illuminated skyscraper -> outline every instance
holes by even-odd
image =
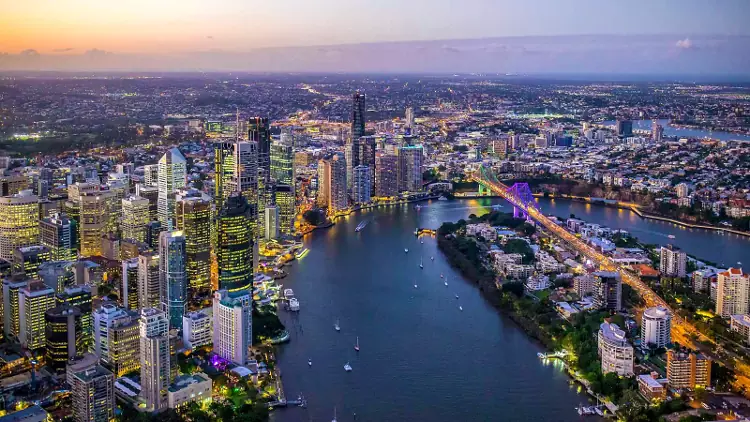
[[[354,178],[353,172],[353,168],[362,165],[368,166],[369,168],[374,169],[376,164],[376,139],[372,136],[362,136],[364,137],[352,138],[347,144],[345,150],[345,155],[347,166],[347,185],[350,191],[352,187]],[[371,180],[371,193],[375,188],[374,180]]]
[[[407,107],[405,111],[405,128],[409,129],[411,133],[414,129],[414,111],[412,107]]]
[[[153,164],[149,165],[144,165],[144,184],[147,186],[157,187],[158,183],[158,164]]]
[[[45,336],[45,312],[49,309],[55,306],[54,290],[48,287],[40,281],[30,281],[27,286],[20,289],[18,294],[20,323],[20,330],[19,341],[26,348],[33,351],[44,348],[46,343]]]
[[[365,94],[357,92],[353,94],[353,98],[351,118],[351,135],[352,139],[356,139],[365,135],[365,127],[366,121],[365,117],[366,107],[365,103],[366,99]]]
[[[47,310],[45,314],[46,365],[54,371],[58,373],[64,372],[69,359],[74,358],[84,352],[83,335],[81,324],[81,311],[77,308],[66,305],[62,305]]]
[[[252,284],[253,274],[253,248],[254,244],[247,200],[239,194],[235,194],[227,199],[224,207],[220,212],[218,218],[218,238],[217,251],[219,288],[233,292],[250,288]]]
[[[279,214],[278,224],[279,224],[280,233],[290,235],[293,233],[294,225],[294,220],[296,216],[296,200],[293,186],[285,184],[277,184],[275,191],[275,203],[278,208]]]
[[[82,192],[79,198],[80,246],[82,256],[102,256],[102,238],[107,232],[110,216],[108,212],[108,202],[114,194],[108,191],[98,191],[90,192]]]
[[[220,209],[232,190],[231,186],[235,168],[234,163],[234,149],[235,142],[220,141],[214,143],[215,185],[215,195],[217,206]]]
[[[104,365],[114,372],[118,377],[140,368],[140,339],[138,319],[138,313],[130,312],[110,304],[104,304],[94,312],[94,351]]]
[[[165,153],[159,161],[158,166],[158,216],[162,226],[167,230],[173,230],[174,226],[174,221],[175,191],[186,186],[187,168],[187,163],[185,158],[177,148],[172,148]]]
[[[50,249],[50,260],[55,261],[73,260],[76,256],[77,243],[75,221],[71,220],[64,214],[57,213],[48,218],[45,218],[40,221],[40,244]]]
[[[190,297],[194,298],[203,294],[208,294],[210,290],[210,276],[212,212],[211,201],[201,195],[190,196],[178,194],[176,205],[176,227],[184,233],[186,245],[187,275]]]
[[[0,197],[0,259],[12,262],[14,250],[17,248],[38,244],[39,240],[39,211],[38,198],[30,193],[32,191],[23,191],[16,195],[4,197]]]
[[[65,306],[74,307],[80,311],[81,315],[81,326],[84,342],[89,343],[92,338],[93,326],[92,303],[92,296],[90,286],[84,285],[78,286],[69,286],[64,288],[63,291],[56,294],[55,301],[55,306]]]
[[[115,400],[115,376],[109,371],[101,366],[97,365],[94,367],[72,373],[68,378],[72,380],[70,385],[73,407],[74,418],[76,422],[104,422],[114,420]]]
[[[329,203],[330,187],[331,180],[330,179],[331,173],[330,169],[331,163],[329,159],[322,159],[318,161],[317,172],[317,191],[316,202],[318,207],[327,207]]]
[[[248,125],[248,137],[251,142],[255,142],[257,146],[257,169],[258,173],[257,182],[257,203],[255,207],[250,208],[251,217],[257,216],[258,222],[258,227],[264,227],[263,220],[264,213],[257,212],[264,209],[273,202],[273,185],[271,182],[271,161],[270,154],[271,147],[270,124],[268,118],[254,117],[249,120]],[[253,236],[259,235],[261,230],[257,229]],[[252,198],[248,198],[248,201],[252,203]]]
[[[148,186],[141,184],[137,184],[135,191],[136,196],[149,200],[149,221],[154,221],[158,220],[158,187],[154,186]]]
[[[421,145],[402,147],[398,148],[398,183],[399,191],[414,192],[418,192],[422,191],[423,155],[423,149]]]
[[[248,349],[252,342],[252,300],[248,291],[236,296],[225,290],[220,290],[214,293],[213,306],[213,350],[217,355],[238,365],[246,365],[248,358]]]
[[[163,410],[167,407],[168,388],[171,382],[169,331],[169,320],[167,314],[154,308],[141,309],[139,324],[140,332],[141,393],[141,395],[145,402],[147,411],[156,412]]]
[[[138,298],[139,308],[159,308],[162,302],[160,285],[159,260],[159,255],[153,252],[144,252],[138,256]]]
[[[398,195],[398,157],[395,155],[382,153],[377,155],[375,167],[375,196],[380,197],[390,197]]]
[[[17,339],[20,337],[21,328],[20,299],[20,290],[26,287],[28,283],[25,278],[8,278],[3,281],[3,302],[4,334],[6,339],[10,338]]]
[[[16,275],[24,275],[28,278],[34,279],[38,279],[39,277],[38,271],[41,264],[50,261],[50,250],[46,246],[38,245],[34,245],[15,249],[12,262],[12,273]]]
[[[294,173],[294,154],[292,145],[281,142],[274,142],[271,146],[271,175],[273,180],[279,184],[293,185],[295,176]]]
[[[328,173],[327,178],[329,182],[327,196],[328,200],[328,209],[329,213],[335,213],[347,209],[348,205],[347,185],[346,162],[342,154],[334,154],[332,158],[327,161],[327,169]]]
[[[352,187],[352,197],[354,203],[359,204],[370,202],[371,194],[371,183],[370,168],[364,164],[353,168],[353,177],[354,179]]]
[[[138,310],[138,258],[122,259],[122,269],[120,291],[120,303],[125,309],[132,310]]]
[[[138,196],[131,196],[121,200],[122,208],[122,221],[121,225],[122,233],[121,239],[130,239],[145,243],[148,223],[151,221],[149,209],[149,200]]]
[[[185,237],[182,231],[161,232],[159,243],[159,254],[160,258],[159,262],[160,284],[161,288],[166,290],[161,294],[169,313],[170,327],[181,330],[182,326],[182,318],[187,309],[187,285],[186,262],[186,244]]]

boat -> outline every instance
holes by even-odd
[[[293,297],[290,299],[289,300],[289,310],[293,312],[298,312],[300,309],[299,300]]]
[[[293,289],[284,289],[283,293],[285,299],[289,299],[294,297],[294,294]]]
[[[448,286],[448,284],[446,280],[444,283],[445,286]]]
[[[437,199],[440,201],[446,201],[449,199],[444,196],[441,196]]]
[[[357,337],[355,346],[354,347],[355,351],[359,352],[360,350],[358,339],[358,337]]]
[[[675,236],[671,234],[667,236],[667,237],[671,239],[675,239]]]
[[[368,223],[368,221],[366,220],[361,222],[356,226],[355,231],[356,232],[358,232],[362,230]]]
[[[459,310],[462,311],[463,311],[463,310],[462,306],[459,306]]]
[[[408,248],[405,248],[404,251],[406,253],[410,252],[409,251]]]
[[[420,241],[421,244],[424,244],[424,241]]]
[[[334,408],[334,417],[331,422],[337,422],[336,415],[336,408]]]
[[[604,416],[604,414],[600,407],[595,407],[593,408],[595,412],[598,416]]]
[[[416,284],[414,284],[414,288],[418,288],[418,285]]]
[[[421,207],[418,203],[417,205],[415,205],[414,209],[418,211],[422,208]]]
[[[312,367],[310,366],[312,366],[312,362],[311,359],[308,359],[308,366]]]
[[[459,295],[457,293],[455,296],[456,299],[459,299]]]
[[[444,276],[441,272],[440,277],[440,278],[444,278]]]
[[[431,260],[434,261],[434,256],[431,256]]]
[[[334,329],[337,331],[341,331],[340,330],[339,320],[337,319],[334,325]]]
[[[421,256],[420,258],[420,262],[419,266],[422,270],[423,268],[423,262]]]
[[[344,370],[347,372],[351,372],[352,371],[352,367],[350,365],[348,361],[344,366]]]
[[[537,356],[540,359],[544,359],[546,357],[543,353],[539,352],[538,351]]]
[[[295,254],[296,259],[300,259],[304,257],[309,251],[309,249],[305,248],[304,248],[300,250]]]

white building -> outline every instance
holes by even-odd
[[[730,315],[730,328],[734,331],[739,333],[742,337],[746,343],[750,343],[750,315]]]
[[[109,337],[110,333],[110,328],[119,321],[130,321],[132,318],[129,313],[113,304],[105,304],[93,311],[94,326],[93,330],[94,344],[94,352],[103,362],[107,363],[111,362],[109,349],[110,341]]]
[[[732,315],[742,315],[750,313],[749,305],[750,297],[750,274],[744,274],[741,268],[731,268],[718,274],[716,297],[716,314],[724,318],[728,318]]]
[[[157,207],[158,217],[162,227],[168,230],[173,230],[175,227],[174,221],[175,217],[175,191],[186,187],[187,167],[187,163],[185,158],[177,148],[172,148],[165,153],[159,161],[158,166],[158,194]]]
[[[686,253],[682,251],[678,248],[668,244],[666,247],[662,247],[660,253],[660,270],[663,275],[670,277],[675,277],[684,278],[686,275],[686,269],[687,257]]]
[[[642,315],[641,328],[641,342],[643,346],[653,345],[655,347],[663,347],[671,342],[671,315],[667,309],[661,306],[657,306],[646,309]]]
[[[233,296],[226,290],[220,290],[214,293],[213,304],[213,350],[217,355],[238,365],[245,365],[248,359],[248,350],[252,343],[252,299],[249,293],[245,293]]]
[[[265,217],[264,238],[267,240],[276,239],[279,235],[279,207],[274,205],[275,206],[269,206],[265,208]]]
[[[549,277],[545,275],[536,275],[528,278],[525,284],[526,290],[530,291],[530,292],[548,289],[551,286]]]
[[[141,309],[139,324],[140,331],[141,375],[141,395],[148,411],[157,412],[165,409],[168,405],[168,398],[167,394],[171,379],[169,332],[169,320],[166,313],[154,308]]]
[[[584,275],[576,276],[573,280],[574,290],[578,293],[579,297],[584,297],[594,292],[595,278],[592,274],[586,274]]]
[[[70,386],[72,399],[74,419],[78,422],[90,422],[109,421],[114,420],[115,399],[114,374],[101,366],[97,365],[92,368],[70,374],[69,378],[72,382]]]
[[[205,373],[197,373],[190,375],[183,375],[176,377],[173,383],[169,388],[168,393],[168,408],[175,409],[191,402],[198,402],[211,401],[212,381]]]
[[[186,348],[193,349],[206,345],[211,344],[212,340],[212,318],[203,311],[194,311],[183,316],[183,341]]]
[[[633,347],[628,343],[625,333],[615,324],[605,322],[601,324],[598,334],[598,351],[601,361],[602,374],[613,372],[621,376],[633,376]]]

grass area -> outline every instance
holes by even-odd
[[[551,291],[550,289],[547,289],[538,291],[531,293],[535,296],[540,300],[542,300],[542,301],[548,298],[551,293]]]

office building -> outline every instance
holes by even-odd
[[[140,242],[145,242],[148,224],[151,220],[150,216],[149,203],[147,199],[137,196],[130,196],[121,200],[122,208],[122,221],[121,225],[122,235],[122,239],[131,239]]]
[[[273,198],[273,186],[271,178],[271,164],[270,153],[271,145],[270,124],[268,118],[254,117],[248,121],[248,139],[257,145],[257,169],[258,173],[257,182],[257,204],[254,204],[252,198],[247,198],[250,205],[250,210],[251,218],[255,217],[257,219],[258,235],[262,230],[263,224],[262,217],[265,213],[260,213],[257,218],[258,210],[264,210],[268,205],[272,204]]]
[[[46,246],[38,245],[34,245],[18,248],[14,251],[11,270],[14,275],[24,275],[28,278],[34,279],[38,279],[38,272],[40,265],[50,260],[50,250]]]
[[[162,225],[160,221],[151,221],[148,225],[146,239],[146,244],[153,250],[158,249],[158,242],[160,234],[164,231],[167,231]]]
[[[202,196],[184,196],[178,195],[176,206],[176,228],[184,233],[185,241],[188,286],[190,298],[195,298],[209,294],[210,288],[210,278],[212,207],[211,200]]]
[[[633,348],[628,342],[624,331],[619,328],[616,324],[605,322],[600,325],[600,329],[598,333],[598,351],[601,361],[601,369],[603,374],[613,372],[620,376],[633,376]]]
[[[321,160],[323,175],[323,182],[319,187],[319,195],[323,189],[323,196],[327,201],[326,205],[330,215],[348,209],[348,204],[346,166],[344,157],[340,154],[334,154],[332,158],[325,160]],[[319,176],[319,183],[322,181]]]
[[[50,252],[50,260],[55,261],[75,260],[77,253],[77,230],[75,221],[68,218],[65,214],[56,213],[51,216],[40,220],[40,244],[47,247]]]
[[[114,192],[104,191],[86,191],[80,193],[79,202],[79,223],[80,251],[82,256],[102,256],[102,237],[107,234],[110,223],[109,204],[114,195]]]
[[[616,311],[622,309],[622,283],[619,274],[615,272],[598,271],[594,273],[594,302],[597,307],[601,309],[612,310]]]
[[[423,158],[423,148],[420,144],[414,146],[406,146],[397,148],[398,158],[397,172],[398,184],[398,190],[401,192],[422,192]]]
[[[77,263],[72,261],[49,261],[41,264],[38,271],[39,275],[39,279],[43,281],[47,286],[54,289],[56,293],[62,293],[66,287],[74,284],[76,275],[75,266],[76,268]]]
[[[138,308],[160,308],[162,301],[162,290],[160,287],[159,255],[153,252],[145,252],[138,256]]]
[[[252,236],[249,214],[249,207],[246,199],[238,193],[227,199],[224,208],[220,211],[218,219],[217,259],[219,272],[218,276],[219,288],[228,290],[232,292],[252,287],[254,242]]]
[[[213,306],[213,351],[219,356],[238,365],[245,365],[248,359],[248,350],[252,343],[252,299],[249,291],[242,292],[233,297],[227,290],[220,290],[214,293]]]
[[[266,207],[265,212],[265,218],[264,239],[267,240],[277,239],[279,236],[279,207],[275,205]]]
[[[622,137],[629,137],[633,135],[633,124],[631,120],[618,119],[616,123],[616,132],[617,136]]]
[[[6,339],[10,338],[19,339],[21,330],[20,297],[20,290],[28,285],[28,281],[24,277],[12,278],[3,279],[3,319],[4,335]]]
[[[274,181],[279,184],[294,185],[295,180],[294,165],[294,153],[292,145],[284,142],[273,142],[271,145],[271,176]]]
[[[165,289],[161,295],[168,310],[170,327],[182,330],[182,318],[187,309],[187,284],[186,261],[186,243],[184,234],[180,231],[161,232],[159,244],[159,269],[160,277],[159,281],[161,288]]]
[[[656,142],[661,142],[663,137],[664,127],[656,121],[652,121],[652,140]]]
[[[97,365],[94,367],[81,371],[72,373],[70,377],[72,381],[70,387],[73,406],[73,415],[76,422],[108,422],[114,420],[115,400],[115,375],[101,366]]]
[[[115,306],[111,304],[105,304],[94,312],[94,344],[95,352],[103,364],[115,373],[118,377],[140,368],[140,338],[138,318],[136,313]]]
[[[660,270],[663,275],[669,277],[677,277],[682,278],[686,277],[687,254],[673,245],[668,245],[665,247],[661,247],[660,252]]]
[[[158,200],[159,190],[156,185],[152,186],[148,186],[141,184],[137,184],[135,191],[135,196],[148,200],[149,204],[149,221],[158,221]]]
[[[158,185],[158,164],[151,164],[149,165],[144,165],[144,186],[155,187]]]
[[[750,309],[749,305],[750,299],[750,274],[744,274],[741,268],[730,268],[727,270],[719,273],[717,277],[716,302],[716,314],[724,318],[730,318],[731,315],[741,315],[750,314]]]
[[[166,230],[174,230],[175,191],[186,187],[187,169],[187,163],[185,158],[177,148],[172,148],[165,153],[159,161],[158,166],[158,194],[157,205],[158,219],[162,227]]]
[[[182,336],[185,347],[189,349],[195,349],[212,343],[212,318],[203,311],[194,311],[183,316],[183,329]]]
[[[182,375],[175,378],[173,383],[170,387],[168,393],[168,407],[171,409],[177,409],[182,407],[191,402],[207,403],[212,400],[212,380],[205,373],[197,373],[190,375]]]
[[[358,92],[353,94],[352,100],[351,125],[351,138],[356,139],[365,136],[366,116],[365,117],[366,109],[366,98],[365,94]]]
[[[278,225],[280,233],[287,235],[292,235],[294,231],[294,221],[296,217],[296,199],[293,185],[283,184],[276,184],[274,194],[275,204],[278,209]]]
[[[93,326],[92,301],[91,287],[87,285],[82,285],[78,286],[69,286],[64,288],[62,292],[58,292],[55,296],[55,306],[59,307],[61,306],[76,307],[81,313],[81,327],[83,335],[83,341],[89,344],[92,337]]]
[[[141,309],[139,324],[140,332],[141,394],[146,406],[146,411],[159,412],[167,407],[167,394],[171,379],[169,332],[169,319],[166,313],[153,308]]]
[[[642,345],[657,348],[664,347],[671,342],[671,315],[669,311],[662,306],[657,306],[646,309],[642,315],[641,328],[641,341]]]
[[[317,170],[317,174],[316,181],[317,179],[316,205],[321,208],[329,207],[330,187],[331,182],[330,179],[331,174],[330,169],[330,160],[326,159],[322,159],[318,161]]]
[[[737,332],[745,343],[750,344],[750,315],[730,315],[730,326],[731,330]]]
[[[214,142],[214,165],[215,197],[217,205],[219,209],[223,206],[223,202],[229,195],[232,191],[232,182],[234,174],[234,158],[235,142],[225,141]]]
[[[667,378],[669,387],[673,389],[694,389],[697,387],[705,388],[710,387],[711,373],[711,360],[704,355],[692,352],[684,352],[676,350],[669,350],[667,353]]]
[[[78,308],[65,305],[61,305],[47,310],[45,314],[46,347],[45,362],[48,367],[57,373],[61,373],[65,371],[68,361],[83,353],[84,352],[83,335],[81,323],[81,312]]]
[[[120,305],[126,309],[133,310],[138,310],[138,258],[122,259],[122,267],[119,299]]]
[[[384,153],[379,153],[376,157],[375,170],[374,174],[375,182],[375,196],[380,197],[393,197],[398,195],[398,158],[396,155]],[[372,168],[371,170],[371,178],[372,176]]]
[[[23,346],[32,351],[44,348],[46,343],[45,334],[45,312],[55,306],[55,291],[47,286],[41,281],[30,281],[26,286],[19,289],[18,294],[20,322],[20,326],[19,341]]]
[[[347,188],[351,190],[354,176],[353,171],[354,168],[361,165],[367,166],[372,169],[376,164],[376,137],[368,136],[349,139],[345,149],[345,156],[347,167]],[[371,180],[371,192],[375,189],[374,180]]]
[[[13,258],[14,251],[18,248],[30,246],[38,244],[39,240],[39,211],[38,198],[30,193],[32,191],[24,191],[12,196],[0,197],[0,259],[10,262]]]
[[[370,167],[363,165],[361,165],[354,168],[353,171],[352,198],[355,204],[364,204],[370,202],[371,196],[371,184]]]

